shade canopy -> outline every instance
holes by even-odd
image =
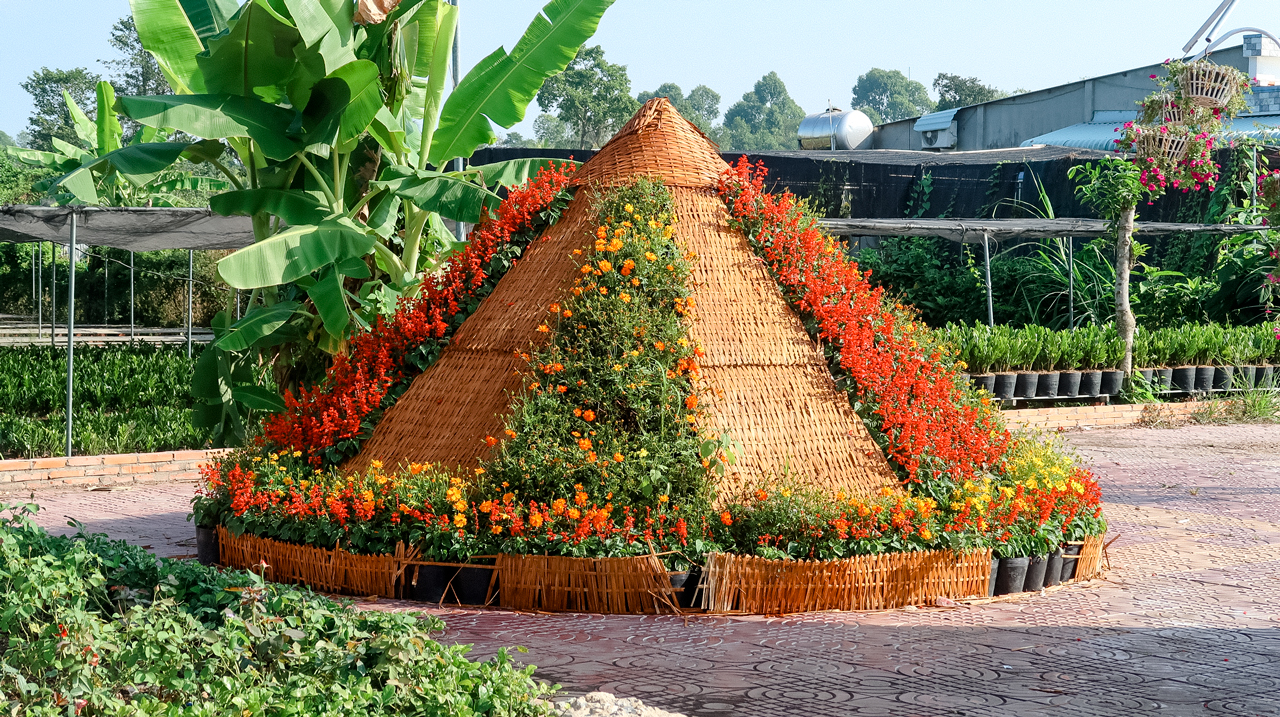
[[[251,219],[243,216],[223,217],[206,208],[152,208],[130,207],[124,208],[75,206],[53,207],[26,205],[9,205],[0,207],[0,242],[31,242],[44,241],[68,244],[70,218],[73,213],[77,216],[77,243],[116,248],[140,252],[172,249],[193,250],[225,250],[242,248],[255,242]]]
[[[1065,218],[1061,219],[820,219],[819,223],[823,230],[834,236],[894,236],[939,237],[966,243],[980,243],[985,239],[996,242],[1018,239],[1036,239],[1066,237],[1099,237],[1109,233],[1111,225],[1108,221],[1095,219]],[[1222,235],[1234,235],[1267,231],[1272,227],[1253,225],[1204,224],[1140,222],[1135,226],[1138,236],[1183,233],[1202,233]]]

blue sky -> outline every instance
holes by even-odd
[[[1037,89],[1159,61],[1175,54],[1217,5],[1219,0],[1139,0],[1122,4],[1111,0],[912,0],[901,2],[847,0],[618,0],[606,15],[592,44],[602,44],[610,61],[627,65],[635,93],[672,80],[687,90],[704,83],[723,95],[722,112],[768,71],[777,71],[801,106],[811,113],[825,108],[828,100],[846,108],[855,79],[871,67],[900,70],[927,85],[939,71],[977,77],[1002,89]],[[41,66],[105,70],[97,61],[113,57],[106,40],[111,23],[128,13],[128,0],[0,0],[6,38],[0,45],[0,129],[14,135],[25,127],[31,104],[18,83]],[[545,0],[462,0],[462,63],[465,70],[499,45],[510,48]],[[1229,26],[1259,26],[1280,34],[1280,3],[1270,0],[1240,0]],[[536,102],[519,130],[526,134],[537,111]]]

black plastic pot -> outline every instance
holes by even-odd
[[[1101,381],[1098,395],[1115,396],[1119,395],[1123,386],[1124,376],[1124,372],[1116,369],[1102,371]]]
[[[1032,556],[1029,561],[1023,589],[1024,592],[1031,592],[1040,590],[1044,585],[1048,559],[1047,556]]]
[[[1171,385],[1174,390],[1189,393],[1195,391],[1195,383],[1197,370],[1195,366],[1179,366],[1171,369]]]
[[[1022,592],[1025,584],[1030,559],[1026,557],[1018,557],[1014,558],[1000,558],[994,594],[1002,595]]]
[[[1061,549],[1057,549],[1048,556],[1044,580],[1044,586],[1049,587],[1060,585],[1061,575],[1061,571],[1064,562],[1062,558],[1063,553]]]
[[[997,399],[1008,400],[1014,398],[1014,391],[1017,379],[1017,374],[1011,373],[997,373],[994,375],[993,394]]]
[[[1056,394],[1060,397],[1073,398],[1078,395],[1081,379],[1081,373],[1078,371],[1063,371],[1059,373],[1059,380]]]
[[[1060,372],[1045,372],[1039,374],[1037,383],[1036,396],[1049,398],[1058,396],[1060,380]]]
[[[1172,390],[1172,379],[1174,369],[1168,367],[1156,369],[1153,376],[1155,383],[1154,389],[1162,392]]]
[[[200,564],[206,566],[216,565],[219,560],[219,542],[216,528],[208,528],[196,527],[196,536],[197,559]]]
[[[1145,384],[1153,390],[1157,387],[1154,385],[1155,369],[1149,368],[1143,368],[1135,371],[1135,375],[1140,375]]]
[[[1016,398],[1031,398],[1035,397],[1039,378],[1039,374],[1032,372],[1020,372],[1016,374],[1015,395]]]
[[[1101,386],[1102,373],[1099,369],[1092,371],[1082,371],[1081,375],[1079,388],[1077,394],[1078,397],[1095,397],[1099,395],[1099,390]]]
[[[1254,386],[1255,376],[1258,367],[1250,365],[1248,366],[1239,366],[1235,367],[1235,374],[1232,385],[1232,389],[1247,389]]]
[[[1257,367],[1254,376],[1254,386],[1262,388],[1271,388],[1275,380],[1274,375],[1274,366],[1270,365],[1262,365]]]
[[[1226,391],[1232,388],[1234,373],[1234,367],[1230,366],[1218,366],[1214,367],[1213,384],[1213,389],[1217,391]]]
[[[1000,563],[1000,559],[995,557],[991,558],[991,567],[989,579],[987,596],[991,597],[995,595],[996,586]]]
[[[977,375],[972,375],[970,379],[975,388],[985,390],[990,393],[994,393],[994,387],[996,378],[995,374],[981,374]]]
[[[423,602],[440,604],[444,599],[446,588],[456,575],[458,570],[457,566],[439,565],[421,565],[417,567],[416,579],[410,583],[408,591],[412,600]]]
[[[702,575],[702,570],[701,566],[694,564],[687,572],[671,573],[669,577],[673,588],[677,589],[676,596],[676,603],[683,608],[692,608]]]
[[[448,595],[451,598],[455,598],[457,603],[463,605],[486,605],[491,579],[494,575],[494,569],[487,567],[461,567],[453,579]]]
[[[1194,390],[1197,392],[1206,393],[1211,391],[1213,387],[1214,377],[1216,372],[1214,366],[1197,366],[1196,369]]]
[[[1073,579],[1075,575],[1077,567],[1078,559],[1074,558],[1063,558],[1060,576],[1060,580],[1064,582]],[[1082,548],[1082,544],[1066,544],[1062,546],[1061,552],[1063,556],[1078,556],[1081,552]]]

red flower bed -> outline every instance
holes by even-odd
[[[285,392],[286,410],[267,419],[263,428],[266,441],[277,449],[302,450],[314,465],[337,461],[354,453],[360,439],[372,429],[367,419],[381,408],[393,386],[423,370],[411,360],[419,348],[447,337],[475,307],[490,275],[487,269],[496,252],[535,228],[540,218],[566,187],[571,166],[566,164],[554,169],[544,169],[522,186],[511,189],[495,215],[488,216],[476,227],[465,250],[449,261],[448,267],[433,283],[429,280],[418,298],[403,300],[393,318],[379,317],[371,329],[352,338],[347,355],[338,355],[321,383],[296,395]],[[330,450],[346,442],[345,451]]]
[[[838,348],[838,367],[852,382],[856,400],[871,407],[863,413],[874,431],[883,432],[882,444],[889,458],[902,468],[908,481],[920,480],[919,471],[926,467],[933,478],[970,479],[998,461],[1011,439],[991,407],[967,395],[943,349],[911,310],[887,301],[882,289],[873,287],[856,263],[846,258],[789,193],[769,194],[763,188],[766,172],[762,163],[752,166],[744,157],[722,175],[719,190],[729,208],[732,222],[746,234],[792,302],[816,327],[817,338]]]

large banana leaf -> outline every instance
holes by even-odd
[[[383,107],[378,66],[367,60],[356,60],[335,70],[331,75],[319,81],[311,88],[310,97],[301,118],[304,140],[308,144],[345,144],[362,135]]]
[[[112,152],[121,148],[123,131],[115,111],[115,94],[114,89],[108,81],[99,81],[96,88],[97,104],[96,145],[98,154],[102,155]]]
[[[81,161],[91,160],[96,155],[81,148],[64,141],[57,137],[51,137],[51,143],[56,150],[66,156]]]
[[[420,208],[457,221],[476,223],[480,220],[486,207],[495,207],[502,201],[499,196],[482,187],[453,174],[424,170],[413,170],[400,166],[390,166],[384,172],[380,181],[371,183],[371,189],[385,188],[395,195],[412,202]]]
[[[140,40],[144,48],[153,55],[166,79],[175,92],[180,94],[205,93],[205,83],[196,58],[206,48],[179,0],[129,0]]]
[[[342,275],[330,265],[322,271],[316,283],[307,289],[308,296],[313,302],[327,332],[335,338],[341,338],[350,322],[350,318],[342,284]]]
[[[429,161],[440,168],[450,159],[470,156],[478,146],[497,141],[490,120],[507,129],[524,118],[526,108],[547,78],[564,70],[583,43],[593,35],[603,14],[614,0],[552,0],[533,21],[510,54],[500,48],[473,67],[445,103],[439,124],[429,148]]]
[[[317,53],[323,62],[323,72],[327,74],[356,59],[352,18],[354,5],[348,0],[283,0],[291,18],[309,51]]]
[[[243,351],[258,341],[270,335],[291,318],[300,305],[295,302],[281,302],[268,307],[255,307],[213,343],[213,347],[229,351]],[[206,389],[197,398],[211,399],[218,397]]]
[[[269,103],[276,103],[286,99],[288,86],[299,64],[294,50],[305,46],[300,33],[268,5],[267,0],[249,0],[234,17],[229,32],[210,40],[207,52],[196,58],[204,78],[207,93],[224,93],[257,98]]]
[[[239,9],[239,0],[179,0],[188,20],[200,39],[205,42],[228,29],[230,19]]]
[[[56,153],[27,149],[10,145],[0,147],[2,151],[25,164],[47,168],[62,172],[66,172],[75,168],[80,164],[80,160],[75,158]]]
[[[72,98],[64,87],[63,92],[64,101],[73,123],[73,127],[77,136],[86,146],[93,147],[97,145],[97,139],[98,129],[94,122],[90,120]]]
[[[250,216],[262,212],[278,217],[291,226],[318,225],[325,219],[327,213],[324,205],[312,195],[294,190],[270,189],[259,188],[226,192],[210,197],[210,209],[223,216]]]
[[[169,193],[177,191],[224,191],[231,188],[231,183],[225,180],[211,177],[186,176],[155,183],[149,187],[150,191],[160,193]]]
[[[451,49],[458,22],[458,7],[438,0],[424,4],[417,14],[418,20],[417,55],[414,72],[420,76],[411,79],[409,96],[407,100],[410,116],[420,121],[429,144],[438,123]],[[425,158],[420,158],[417,167],[425,168]]]
[[[561,160],[542,158],[524,158],[482,165],[474,165],[467,168],[467,173],[475,173],[482,178],[482,183],[489,187],[502,186],[506,187],[518,185],[537,174],[540,169],[557,167],[561,164],[568,164],[576,168],[579,163],[569,160]]]
[[[197,137],[208,139],[250,137],[257,143],[267,157],[278,160],[289,158],[303,147],[301,143],[287,135],[286,131],[297,115],[292,110],[266,103],[254,98],[226,94],[214,95],[198,95],[122,96],[116,102],[122,113],[145,125],[175,129]]]
[[[221,278],[234,288],[249,289],[268,287],[295,281],[331,264],[350,258],[363,256],[374,250],[375,238],[358,229],[350,220],[340,219],[317,225],[307,225],[292,227],[267,239],[236,251],[218,262],[218,272]]]

